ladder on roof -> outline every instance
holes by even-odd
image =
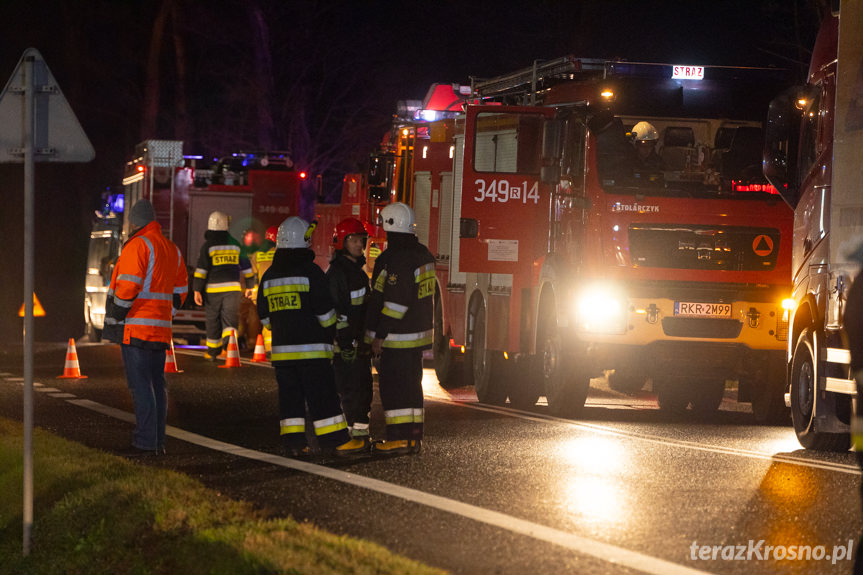
[[[489,98],[508,95],[523,95],[526,103],[533,106],[536,102],[536,92],[547,81],[555,79],[571,79],[577,76],[595,77],[605,75],[610,61],[597,59],[579,59],[569,55],[557,59],[545,61],[538,60],[534,61],[533,65],[510,73],[487,79],[479,79],[471,78],[472,93],[481,98]]]

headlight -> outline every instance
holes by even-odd
[[[580,331],[613,334],[620,334],[626,331],[628,316],[627,310],[628,302],[624,295],[617,290],[612,289],[608,286],[596,285],[581,292],[576,296],[574,313],[576,328]]]

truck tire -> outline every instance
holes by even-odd
[[[436,295],[434,313],[434,324],[433,357],[434,367],[440,386],[444,389],[449,390],[466,385],[464,371],[464,358],[459,356],[450,348],[448,334],[444,333],[443,324],[442,304],[438,293]]]
[[[825,433],[819,432],[815,429],[815,410],[817,398],[817,383],[815,379],[815,357],[814,344],[811,329],[807,328],[800,334],[793,353],[790,383],[791,411],[793,426],[799,442],[806,449],[843,452],[848,450],[850,446],[850,434]]]
[[[97,343],[101,341],[102,337],[102,330],[97,328],[91,323],[88,322],[87,327],[87,335],[89,342],[93,343]]]
[[[789,423],[790,413],[789,409],[785,406],[784,397],[786,386],[786,368],[785,353],[780,355],[770,354],[765,360],[766,368],[762,371],[760,388],[753,385],[751,406],[755,418],[758,423],[768,425],[783,425]]]
[[[577,358],[582,355],[572,350],[564,349],[564,344],[556,323],[553,307],[549,306],[551,313],[544,313],[539,325],[537,347],[537,354],[534,359],[535,363],[534,372],[536,378],[540,380],[548,402],[550,412],[555,415],[570,418],[578,416],[583,409],[589,391],[590,376],[579,363]]]
[[[473,383],[478,400],[483,403],[498,405],[504,404],[507,396],[507,391],[502,366],[504,359],[501,353],[496,351],[491,351],[486,348],[486,317],[485,304],[480,300],[475,311],[471,338],[470,363]]]
[[[690,389],[690,395],[689,402],[693,413],[702,416],[709,416],[717,411],[723,399],[725,390],[725,378],[712,378],[714,379],[701,380],[694,382]]]
[[[507,381],[508,395],[511,406],[518,409],[529,410],[534,407],[541,394],[540,386],[537,378],[533,377],[530,369],[531,357],[526,355],[519,355],[511,362],[512,366],[507,368]]]
[[[661,379],[654,379],[654,385],[657,396],[657,400],[660,410],[672,415],[681,415],[685,413],[690,401],[690,391],[683,381],[671,378],[663,378]]]

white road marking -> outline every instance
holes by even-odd
[[[40,388],[34,390],[43,393],[57,393],[61,392],[61,390],[56,388],[50,387],[38,387]]]
[[[206,437],[168,425],[165,432],[168,436],[210,449],[233,455],[313,474],[437,509],[536,539],[548,542],[603,561],[653,575],[711,575],[706,572],[606,543],[587,538],[491,510],[402,486],[344,471],[246,448]],[[85,399],[69,400],[69,403],[133,424],[134,414]]]

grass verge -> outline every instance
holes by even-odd
[[[34,522],[30,557],[22,557],[22,504],[23,430],[20,423],[0,418],[0,574],[42,575],[111,574],[206,574],[210,575],[269,574],[439,574],[444,572],[394,554],[376,544],[328,533],[313,526],[288,519],[264,520],[246,503],[225,499],[186,475],[141,465],[68,441],[40,429],[34,430]]]

